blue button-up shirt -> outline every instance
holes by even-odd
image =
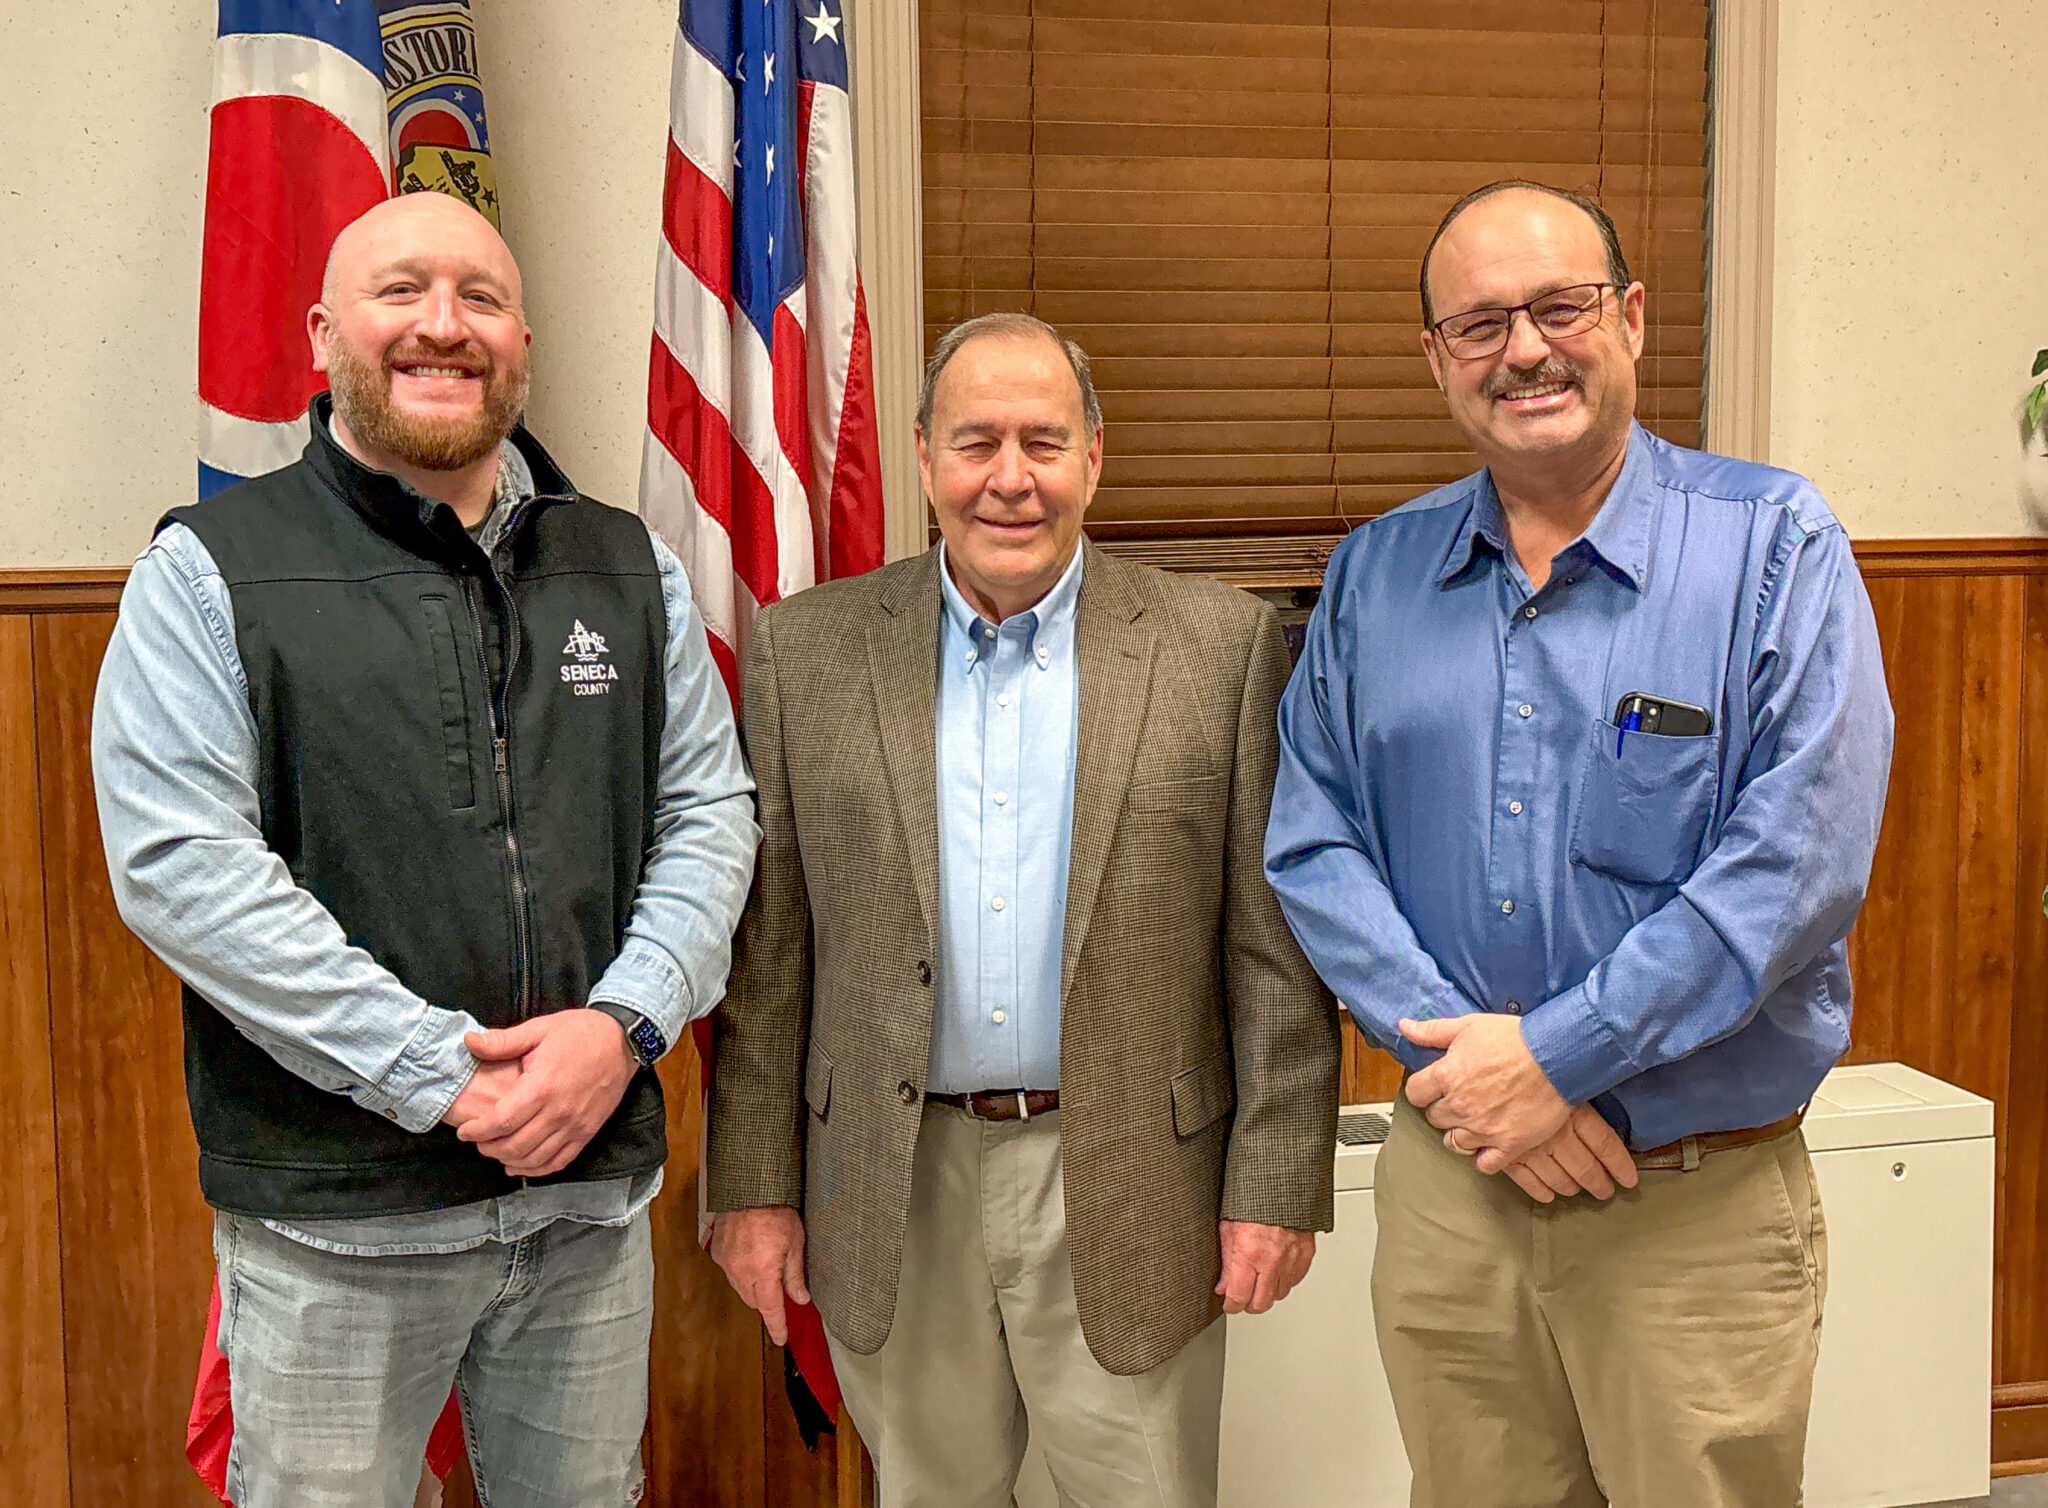
[[[1596,1101],[1639,1150],[1694,1133],[1767,1124],[1803,1104],[1848,1044],[1850,991],[1845,938],[1867,887],[1889,767],[1892,721],[1872,612],[1845,534],[1811,484],[1787,472],[1674,447],[1636,428],[1620,478],[1586,534],[1554,558],[1550,582],[1535,593],[1511,549],[1497,494],[1486,472],[1427,495],[1356,530],[1335,553],[1280,715],[1282,751],[1266,846],[1266,871],[1307,954],[1368,1035],[1414,1068],[1436,1056],[1398,1038],[1397,1021],[1483,1011],[1520,1014],[1532,1055],[1567,1101]],[[1698,705],[1714,717],[1705,737],[1621,733],[1615,704],[1633,692]]]
[[[1085,552],[1079,551],[1056,585],[1034,608],[993,625],[978,615],[955,587],[942,555],[936,736],[941,918],[938,979],[931,1045],[930,1087],[940,1093],[1059,1088],[1060,984],[1072,819],[1079,681],[1074,629]]]

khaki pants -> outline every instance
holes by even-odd
[[[1041,1449],[1063,1504],[1081,1508],[1215,1508],[1225,1326],[1218,1320],[1168,1361],[1139,1377],[1112,1376],[1090,1354],[1080,1330],[1065,1232],[1058,1112],[1016,1122],[985,1122],[953,1107],[927,1104],[917,1145],[898,1302],[889,1339],[874,1356],[860,1356],[827,1336],[845,1402],[875,1463],[881,1508],[1009,1508],[1029,1433]]]
[[[1371,1291],[1382,1355],[1414,1480],[1411,1508],[1797,1508],[1825,1281],[1825,1228],[1802,1135],[1706,1155],[1694,1171],[1643,1172],[1639,1187],[1603,1203],[1584,1195],[1539,1206],[1504,1176],[1487,1177],[1448,1149],[1420,1113],[1402,1101],[1374,1175],[1378,1236]]]

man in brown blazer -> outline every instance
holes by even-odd
[[[1101,1507],[1214,1505],[1225,1312],[1262,1311],[1300,1280],[1333,1216],[1332,1161],[1339,1050],[1333,1002],[1299,952],[1260,869],[1276,752],[1275,711],[1289,659],[1271,607],[1218,583],[1129,565],[1083,542],[1080,526],[1102,467],[1102,427],[1084,353],[1035,318],[994,314],[955,328],[933,350],[916,430],[921,474],[945,543],[921,557],[808,591],[759,615],[746,658],[744,720],[764,840],[716,1038],[707,1172],[715,1257],[781,1343],[785,1298],[816,1297],[848,1408],[873,1454],[886,1507],[1008,1508],[1030,1425],[1065,1501]]]

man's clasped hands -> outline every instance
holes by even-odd
[[[1472,1014],[1399,1024],[1407,1041],[1444,1052],[1439,1060],[1409,1076],[1404,1095],[1443,1134],[1447,1148],[1473,1158],[1482,1174],[1505,1173],[1539,1203],[1583,1192],[1605,1201],[1621,1186],[1632,1188],[1638,1183],[1634,1162],[1620,1136],[1590,1104],[1573,1107],[1557,1093],[1526,1045],[1519,1016]]]
[[[561,1171],[579,1154],[617,1107],[638,1066],[626,1046],[624,1031],[616,1020],[600,1011],[584,1007],[530,1018],[508,1028],[470,1032],[463,1039],[478,1066],[442,1119],[516,1177],[539,1178]]]

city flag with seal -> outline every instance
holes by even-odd
[[[384,0],[380,8],[384,87],[387,93],[391,163],[395,192],[434,190],[461,198],[498,225],[499,210],[472,16],[467,0],[437,0],[437,4]]]

